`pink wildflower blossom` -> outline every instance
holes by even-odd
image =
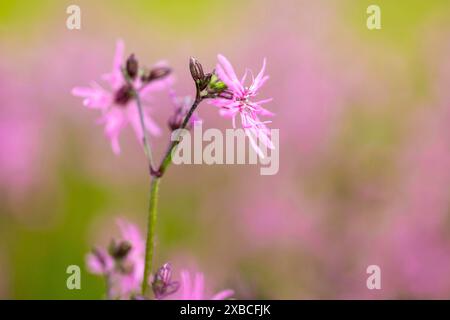
[[[138,76],[132,78],[128,84],[123,75],[122,68],[124,65],[124,45],[123,41],[119,40],[116,45],[116,50],[113,63],[113,68],[112,72],[103,76],[103,79],[109,84],[110,90],[106,90],[96,82],[92,81],[89,87],[76,87],[72,89],[72,94],[84,98],[83,103],[88,108],[101,110],[102,115],[98,122],[105,125],[105,134],[110,140],[113,151],[116,155],[120,153],[119,136],[120,132],[129,124],[132,126],[140,142],[142,142],[143,134],[136,102],[132,94],[133,89],[137,90],[143,102],[148,102],[150,99],[149,93],[163,89],[172,83],[172,77],[165,77],[166,74],[158,75],[152,78],[151,81],[145,82],[142,77]],[[144,122],[149,132],[154,135],[158,135],[162,132],[150,116],[148,109],[143,106],[144,116]],[[156,64],[156,68],[163,68],[167,69],[164,62]]]
[[[220,108],[220,115],[232,118],[233,128],[236,128],[236,116],[239,115],[242,127],[248,137],[253,148],[260,157],[264,157],[262,150],[257,144],[257,140],[261,141],[263,145],[271,149],[275,149],[270,137],[270,131],[266,125],[269,121],[260,121],[259,116],[272,116],[275,114],[260,106],[273,100],[271,99],[266,99],[255,101],[249,100],[256,96],[259,90],[270,76],[264,75],[266,60],[264,59],[263,65],[258,75],[252,79],[251,86],[245,86],[245,82],[247,75],[246,71],[240,81],[238,78],[230,62],[223,56],[219,54],[218,57],[219,62],[216,68],[217,76],[227,85],[227,90],[216,98],[210,100],[210,103]]]
[[[94,249],[87,257],[87,265],[90,272],[97,274],[104,275],[108,281],[110,298],[129,298],[133,295],[139,292],[143,277],[145,253],[145,243],[138,229],[135,225],[124,220],[119,219],[117,222],[121,233],[121,237],[120,241],[113,241],[110,246],[108,251],[104,249]]]

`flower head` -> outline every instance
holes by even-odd
[[[269,121],[261,122],[259,116],[272,116],[275,114],[260,106],[271,101],[273,99],[268,99],[253,101],[252,100],[257,94],[259,90],[269,77],[264,75],[266,63],[265,58],[262,68],[256,77],[253,77],[251,85],[247,87],[245,84],[248,72],[245,72],[244,76],[239,80],[230,62],[222,55],[218,55],[219,62],[216,67],[216,71],[218,78],[226,84],[227,89],[214,98],[210,100],[210,103],[220,108],[220,113],[222,116],[231,117],[233,122],[233,128],[236,128],[236,116],[240,117],[242,127],[249,138],[251,145],[260,157],[264,157],[262,150],[257,144],[257,140],[261,141],[263,145],[271,149],[275,149],[270,137],[270,131],[266,125]]]
[[[137,227],[133,224],[121,219],[116,222],[120,228],[121,236],[120,240],[115,240],[110,243],[109,250],[101,248],[94,249],[87,257],[87,265],[90,272],[97,274],[104,275],[108,280],[110,287],[109,289],[111,298],[128,298],[139,292],[143,277],[145,250],[145,244]]]
[[[116,45],[116,50],[113,63],[113,70],[109,73],[104,75],[103,78],[108,84],[110,88],[106,90],[95,81],[91,82],[90,87],[76,87],[72,89],[72,94],[84,98],[83,103],[86,107],[100,110],[102,115],[98,123],[105,124],[105,135],[110,139],[114,154],[120,154],[119,136],[122,129],[131,124],[140,142],[142,142],[144,134],[141,125],[135,97],[135,93],[138,92],[143,102],[149,102],[151,92],[163,89],[171,84],[173,79],[167,76],[171,70],[162,62],[158,64],[149,72],[141,72],[138,62],[132,54],[128,60],[124,62],[124,45],[123,41],[119,40]],[[144,120],[145,126],[152,135],[159,135],[161,130],[151,118],[148,109],[144,107]]]

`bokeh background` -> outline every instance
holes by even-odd
[[[0,0],[0,299],[98,299],[104,297],[104,282],[85,270],[85,256],[92,246],[105,243],[118,232],[114,220],[124,216],[145,229],[149,183],[145,158],[131,128],[121,137],[122,154],[115,157],[97,121],[98,114],[83,107],[80,100],[70,95],[71,87],[87,84],[110,70],[116,39],[124,38],[128,54],[133,52],[147,65],[166,58],[176,73],[175,89],[180,96],[194,93],[188,69],[188,58],[195,55],[207,68],[214,68],[217,53],[225,54],[242,74],[246,67],[258,72],[263,58],[267,56],[269,79],[260,96],[275,98],[268,108],[276,113],[271,127],[280,129],[280,172],[273,176],[260,176],[256,166],[172,166],[161,185],[156,260],[158,265],[170,260],[176,269],[194,267],[204,272],[210,288],[234,288],[237,298],[305,299],[318,298],[450,298],[450,2],[446,0],[236,1],[114,1]],[[224,129],[232,125],[206,103],[199,110],[205,126]],[[164,129],[172,107],[165,91],[155,97],[154,115]],[[366,6],[375,3],[382,9],[382,30],[369,31],[366,26]],[[66,268],[73,263],[82,267],[82,290],[66,289]],[[70,31],[65,26],[69,4],[78,4],[82,11],[82,29]],[[366,267],[373,264],[381,266],[382,290],[366,289]],[[168,131],[153,141],[159,157],[166,146]]]

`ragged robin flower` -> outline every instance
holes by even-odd
[[[124,45],[123,41],[119,40],[116,45],[116,50],[113,63],[113,69],[110,74],[106,74],[102,77],[109,85],[110,89],[106,90],[96,82],[92,81],[89,87],[76,87],[72,89],[72,94],[76,96],[84,98],[83,103],[88,108],[100,110],[102,115],[98,122],[105,125],[105,134],[110,139],[112,148],[115,155],[120,153],[119,135],[121,131],[130,124],[133,128],[140,142],[142,142],[144,135],[140,121],[138,109],[136,103],[136,93],[138,93],[143,102],[146,103],[150,101],[152,92],[161,90],[168,87],[174,81],[170,74],[170,70],[164,62],[157,63],[150,71],[140,67],[138,62],[133,54],[124,62]],[[145,126],[152,135],[159,135],[161,131],[157,124],[152,119],[148,107],[143,105],[143,115]]]
[[[259,116],[273,116],[273,113],[262,107],[262,105],[273,100],[267,99],[252,101],[257,95],[259,90],[268,79],[269,77],[264,75],[266,64],[264,59],[262,68],[256,77],[253,77],[251,84],[247,87],[245,84],[248,73],[247,71],[239,80],[230,62],[222,55],[218,55],[219,62],[216,68],[216,73],[218,77],[228,87],[216,97],[210,100],[209,103],[220,108],[220,115],[232,118],[233,128],[236,128],[236,117],[240,118],[241,125],[249,139],[253,148],[261,158],[265,156],[258,144],[258,140],[265,146],[271,149],[275,149],[271,140],[270,131],[266,125],[272,121],[260,121]]]

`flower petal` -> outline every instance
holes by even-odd
[[[227,289],[219,292],[212,297],[211,300],[224,300],[229,298],[233,296],[235,291]]]
[[[220,79],[223,81],[237,93],[242,94],[244,90],[243,85],[239,80],[237,77],[235,72],[230,62],[223,55],[219,54],[218,59],[220,64],[217,65],[217,71]],[[222,79],[222,77],[225,78],[225,79]],[[227,81],[225,81],[226,78]]]
[[[181,281],[182,293],[181,300],[190,300],[191,298],[191,281],[189,273],[187,271],[183,270],[182,272],[181,270]]]
[[[119,136],[121,131],[127,124],[127,120],[122,110],[116,109],[112,109],[106,113],[100,120],[105,123],[105,132],[106,136],[110,139],[113,151],[116,155],[120,154]]]

